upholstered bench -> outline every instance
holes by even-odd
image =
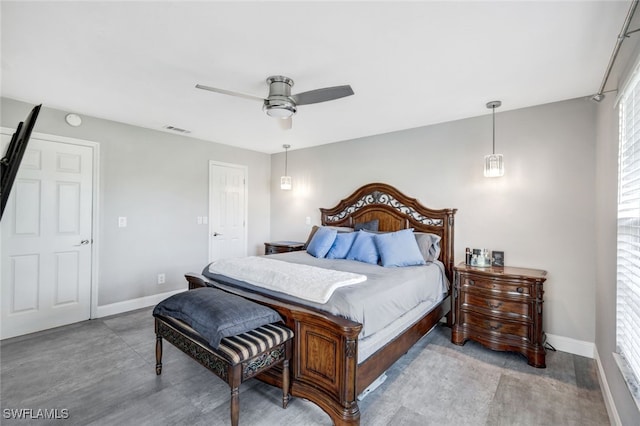
[[[160,375],[162,371],[162,342],[163,338],[188,355],[226,382],[231,387],[231,425],[236,426],[239,420],[239,387],[241,383],[276,365],[282,364],[282,406],[286,409],[289,399],[289,365],[293,332],[282,324],[278,313],[269,308],[217,289],[209,288],[202,288],[173,295],[159,304],[154,309],[156,340],[156,374]]]

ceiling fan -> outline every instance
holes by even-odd
[[[265,80],[269,85],[269,94],[267,98],[216,88],[198,84],[194,87],[201,89],[219,93],[263,102],[263,110],[270,116],[279,118],[282,129],[291,129],[292,125],[292,117],[297,111],[298,105],[305,105],[329,101],[355,94],[350,85],[346,85],[323,88],[291,95],[291,89],[294,83],[293,79],[283,76],[270,76]]]

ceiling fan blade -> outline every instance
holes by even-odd
[[[265,99],[257,96],[236,92],[207,86],[199,84],[196,84],[196,88],[210,91],[228,95],[239,97],[252,100],[257,100],[263,102],[265,101]]]
[[[297,105],[304,105],[318,103],[337,99],[348,96],[353,95],[354,93],[350,85],[345,85],[341,86],[337,86],[318,89],[291,95],[291,98],[295,101]]]
[[[292,127],[292,117],[290,116],[291,117],[280,119],[279,118],[279,122],[281,129],[286,130],[290,130]]]

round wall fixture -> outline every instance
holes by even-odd
[[[81,125],[82,124],[82,120],[80,116],[76,114],[70,113],[65,116],[65,120],[67,124],[73,127],[77,127]]]

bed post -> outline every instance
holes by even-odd
[[[447,240],[447,245],[446,249],[448,258],[447,263],[445,263],[445,268],[447,276],[449,280],[449,294],[451,306],[449,311],[446,315],[446,323],[448,327],[452,327],[454,322],[454,311],[453,307],[454,299],[453,293],[455,288],[454,283],[454,269],[455,263],[454,258],[455,254],[454,247],[454,216],[457,210],[458,209],[450,209],[447,213],[446,227],[445,231],[447,235],[446,242]]]

